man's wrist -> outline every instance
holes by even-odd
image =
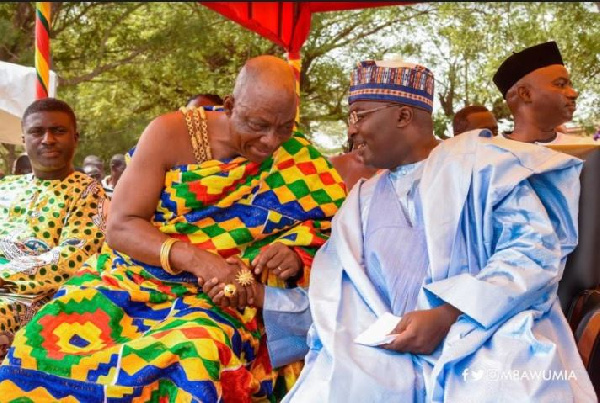
[[[184,242],[177,242],[171,247],[170,254],[169,258],[170,258],[171,265],[175,270],[182,271],[186,270],[187,264],[188,263],[184,261],[189,257],[185,250],[188,244]]]
[[[445,303],[439,307],[440,309],[443,313],[444,317],[448,319],[449,328],[452,324],[454,324],[458,318],[462,313],[461,311],[452,305],[448,304],[449,303]]]
[[[171,265],[174,269],[189,272],[197,277],[201,277],[206,281],[212,278],[212,270],[206,270],[212,266],[208,263],[211,256],[207,256],[206,259],[200,260],[207,264],[198,265],[194,262],[199,260],[196,255],[198,252],[210,253],[194,247],[190,244],[186,242],[177,242],[172,246],[170,255]],[[194,248],[196,250],[190,250],[190,248]]]
[[[298,270],[296,274],[288,279],[287,281],[289,282],[293,282],[297,281],[303,276],[304,270],[304,262],[301,257],[296,248],[292,246],[288,246],[293,252],[297,262],[298,266]]]
[[[264,306],[265,294],[265,286],[261,283],[257,282],[254,287],[255,297],[254,304],[252,304],[256,307],[261,308]]]

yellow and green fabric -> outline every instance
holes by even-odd
[[[197,278],[188,273],[172,276],[159,267],[144,264],[116,251],[105,248],[103,253],[89,260],[73,279],[69,281],[17,336],[0,371],[0,394],[7,401],[202,402],[245,402],[255,400],[276,401],[277,394],[293,384],[299,365],[274,370],[270,365],[260,313],[254,308],[218,308],[196,285]],[[287,284],[267,272],[261,280],[266,284],[283,287],[307,286],[312,259],[317,250],[327,240],[332,218],[345,198],[345,188],[341,179],[328,162],[302,135],[297,134],[279,148],[273,157],[258,165],[240,157],[232,160],[210,160],[198,165],[176,166],[166,173],[165,184],[153,220],[154,225],[164,233],[225,257],[236,255],[249,262],[263,247],[273,242],[282,242],[296,249],[305,263],[303,276]]]
[[[3,343],[11,339],[16,331],[30,319],[38,308],[50,299],[60,286],[76,272],[89,257],[99,251],[104,240],[104,192],[94,180],[86,175],[76,172],[61,180],[40,180],[30,174],[9,176],[0,181],[0,333]]]

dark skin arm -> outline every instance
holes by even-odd
[[[428,310],[409,312],[404,315],[391,334],[397,334],[396,339],[392,342],[381,347],[403,353],[420,354],[431,354],[443,340],[461,313],[458,309],[451,305],[446,303],[438,307]]]
[[[196,163],[183,117],[178,111],[156,118],[145,130],[141,137],[131,162],[125,171],[113,196],[107,228],[106,240],[109,246],[147,264],[160,266],[159,252],[162,244],[168,237],[157,229],[150,221],[156,209],[165,180],[165,173],[175,165]],[[201,278],[216,278],[225,283],[233,282],[237,267],[228,263],[220,256],[195,247],[187,242],[176,242],[171,248],[170,261],[172,269],[187,271]],[[238,287],[240,299],[246,300],[246,290],[242,287]]]

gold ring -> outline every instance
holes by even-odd
[[[236,287],[234,284],[226,284],[224,288],[224,295],[227,297],[233,297],[236,293],[237,292]]]
[[[249,286],[253,284],[255,280],[253,275],[251,271],[247,269],[243,269],[238,272],[236,276],[236,280],[240,285],[245,286]]]

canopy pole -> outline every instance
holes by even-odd
[[[35,35],[36,39],[35,54],[35,64],[37,76],[36,95],[37,100],[38,99],[48,98],[49,78],[49,25],[51,10],[51,2],[36,2],[36,18]]]
[[[297,107],[295,120],[298,124],[300,121],[300,80],[301,62],[302,64],[300,52],[296,51],[297,52],[290,52],[286,54],[288,62],[292,69],[294,75],[296,87],[295,88],[297,99]]]

